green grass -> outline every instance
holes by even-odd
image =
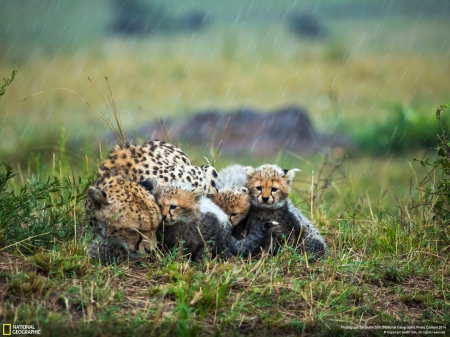
[[[343,330],[341,326],[378,325],[430,325],[449,323],[450,293],[449,240],[445,241],[445,227],[434,226],[428,207],[418,205],[416,191],[406,203],[398,203],[394,213],[386,195],[378,202],[372,202],[368,195],[360,195],[352,182],[352,173],[343,181],[334,180],[344,201],[331,203],[337,190],[327,189],[312,210],[300,204],[307,215],[312,217],[328,243],[328,253],[322,261],[312,264],[287,246],[278,256],[248,261],[238,258],[225,262],[209,260],[199,264],[190,263],[176,252],[163,257],[156,253],[138,261],[106,266],[88,257],[87,248],[91,235],[82,214],[83,201],[73,199],[75,190],[83,190],[94,177],[79,178],[78,186],[61,184],[56,177],[54,182],[41,178],[20,187],[13,179],[6,165],[1,200],[21,201],[21,209],[27,210],[31,195],[46,195],[41,199],[37,198],[31,206],[36,227],[26,226],[22,215],[2,225],[0,253],[0,295],[3,300],[0,321],[15,324],[33,324],[46,335],[58,335],[63,328],[67,335],[81,336],[132,335],[139,333],[156,336],[325,335],[352,335],[351,330]],[[303,199],[299,181],[298,191],[291,195],[294,201]],[[33,240],[33,236],[46,233],[44,242]],[[382,336],[382,330],[372,330],[365,335]],[[12,206],[3,204],[2,209],[7,210]],[[42,190],[32,189],[39,183]],[[15,186],[15,191],[6,186]],[[66,214],[60,219],[57,214]]]
[[[65,177],[61,180],[56,177],[52,179],[42,180],[35,176],[30,177],[24,185],[19,188],[16,192],[8,188],[8,183],[13,183],[14,174],[11,166],[6,163],[0,163],[0,245],[8,247],[15,245],[17,250],[23,253],[36,252],[39,248],[47,249],[55,246],[56,241],[66,241],[77,236],[77,225],[84,222],[84,211],[78,208],[85,198],[86,190],[94,180],[94,175],[76,180]]]
[[[415,160],[424,158],[419,146],[432,147],[435,106],[449,101],[448,22],[446,15],[414,15],[419,7],[438,8],[443,2],[399,1],[394,14],[362,20],[340,20],[340,11],[330,11],[332,2],[323,1],[318,8],[332,35],[323,43],[298,39],[287,32],[284,20],[273,19],[283,13],[317,6],[316,1],[288,2],[252,2],[232,1],[226,9],[201,0],[180,7],[176,0],[164,2],[177,15],[194,8],[211,10],[213,24],[201,33],[139,39],[122,39],[104,34],[108,20],[107,1],[85,2],[83,6],[65,1],[19,5],[14,1],[5,1],[0,12],[0,78],[7,78],[18,65],[22,67],[0,100],[0,161],[10,163],[0,166],[0,296],[0,322],[35,325],[46,335],[108,336],[115,335],[182,336],[300,335],[315,336],[383,335],[382,330],[346,330],[343,326],[410,325],[450,324],[450,281],[448,229],[434,222],[429,209],[420,203],[430,196],[418,190],[418,181],[427,174]],[[342,131],[354,136],[362,146],[359,152],[330,151],[329,166],[319,174],[324,154],[301,155],[281,152],[270,161],[287,168],[299,167],[291,198],[318,227],[330,246],[326,258],[312,265],[287,247],[280,255],[256,261],[232,260],[227,262],[209,261],[198,265],[186,262],[176,251],[166,256],[153,255],[134,263],[105,266],[87,256],[87,248],[91,235],[83,213],[84,191],[95,178],[94,172],[114,144],[103,140],[109,128],[70,88],[97,110],[108,110],[95,88],[87,80],[88,75],[103,95],[109,91],[103,77],[107,75],[126,131],[164,116],[187,116],[207,107],[230,109],[246,105],[266,110],[294,103],[306,107],[319,131]],[[217,160],[218,169],[235,162],[247,165],[261,165],[260,159],[221,156]],[[198,165],[213,157],[184,143],[182,147]],[[324,177],[339,163],[328,187],[322,191]],[[393,133],[397,125],[403,132]]]

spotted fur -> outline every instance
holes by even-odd
[[[154,176],[162,183],[167,183],[173,181],[182,181],[190,183],[194,187],[202,186],[206,194],[215,192],[216,180],[218,176],[217,172],[213,167],[205,165],[200,167],[193,165],[185,153],[180,149],[171,144],[158,140],[153,140],[141,146],[137,146],[130,144],[124,146],[118,145],[112,150],[107,160],[100,166],[99,171],[102,174],[112,169],[123,168],[125,173],[138,181],[143,181],[150,177]]]
[[[245,219],[250,208],[250,201],[247,187],[246,189],[247,177],[245,173],[245,167],[240,165],[232,165],[225,168],[219,172],[219,176],[217,180],[217,186],[218,190],[217,193],[211,196],[212,201],[224,211],[228,215],[228,220],[232,226],[236,226]]]
[[[286,243],[298,249],[301,253],[305,252],[309,255],[309,259],[313,261],[319,257],[323,256],[326,246],[325,242],[318,231],[312,224],[291,202],[288,198],[291,188],[293,178],[298,169],[284,170],[275,165],[266,164],[255,169],[247,166],[246,170],[248,181],[247,185],[249,192],[251,207],[243,227],[240,232],[233,233],[239,238],[242,234],[251,234],[259,223],[270,220],[278,222],[280,226],[274,227],[271,231],[272,237],[264,242],[262,247],[274,254],[276,254],[280,246]]]
[[[241,187],[245,187],[247,184],[247,177],[245,171],[245,167],[238,164],[233,164],[235,165],[230,165],[226,167],[220,171],[217,180],[217,188],[219,189],[231,186]]]
[[[161,214],[153,196],[134,179],[126,175],[120,170],[111,170],[106,173],[92,186],[87,190],[86,209],[90,214],[90,223],[93,233],[100,242],[90,246],[91,255],[95,257],[100,256],[102,260],[115,260],[119,263],[128,259],[128,255],[134,256],[138,253],[150,252],[155,245],[156,235],[156,229],[161,219]],[[109,257],[107,251],[111,252]]]
[[[201,188],[197,188],[185,183],[172,183],[161,185],[154,181],[155,190],[152,191],[161,210],[163,220],[160,225],[157,234],[165,249],[171,249],[175,247],[181,247],[184,254],[189,255],[192,260],[197,261],[203,259],[206,247],[211,258],[221,257],[226,259],[240,254],[244,257],[259,252],[261,243],[269,229],[277,223],[268,221],[261,225],[256,227],[252,234],[240,242],[231,235],[231,228],[228,223],[226,215],[208,198],[204,197]]]
[[[168,183],[174,181],[179,181],[188,183],[202,191],[205,195],[216,192],[215,181],[218,175],[214,168],[210,166],[197,167],[192,164],[187,156],[178,148],[168,143],[156,139],[140,146],[129,144],[123,146],[117,145],[111,152],[108,159],[100,166],[99,170],[101,177],[88,189],[85,208],[90,218],[90,224],[99,244],[91,244],[91,255],[95,257],[100,256],[102,260],[115,260],[119,262],[123,261],[139,252],[147,252],[155,246],[156,230],[161,220],[161,213],[150,190],[151,178],[161,183]]]
[[[250,202],[247,187],[242,187],[231,186],[220,189],[216,194],[211,196],[211,200],[227,214],[228,220],[232,226],[236,226],[245,219],[247,215],[250,208]]]

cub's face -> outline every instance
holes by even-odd
[[[224,211],[228,215],[228,220],[232,226],[236,226],[240,222],[246,217],[249,211],[250,207],[250,199],[248,193],[248,189],[244,187],[227,187],[219,190],[216,194],[211,197],[212,201]]]
[[[246,172],[248,180],[247,186],[249,191],[250,199],[251,204],[257,207],[272,208],[278,208],[284,205],[290,192],[293,177],[298,169],[284,170],[275,165],[266,164],[261,166],[256,169],[249,167],[246,168]]]
[[[199,219],[200,213],[199,204],[204,192],[203,187],[192,188],[190,185],[169,184],[167,185],[160,185],[156,194],[157,202],[160,208],[164,224],[169,225],[180,223],[190,223]]]

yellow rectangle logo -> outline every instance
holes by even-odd
[[[4,336],[8,336],[11,335],[12,330],[11,328],[11,324],[3,324],[3,327],[2,332]]]

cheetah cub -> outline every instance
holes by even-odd
[[[255,254],[259,251],[266,234],[277,222],[267,221],[260,226],[256,224],[252,233],[243,240],[237,240],[232,236],[231,227],[228,223],[226,215],[208,198],[204,196],[204,190],[200,187],[194,188],[189,183],[175,182],[163,185],[158,184],[158,179],[148,179],[151,181],[147,185],[150,191],[155,197],[156,201],[160,208],[163,219],[157,230],[157,240],[162,243],[163,248],[170,249],[182,245],[184,254],[188,254],[193,261],[201,261],[204,257],[205,248],[207,248],[212,258],[219,257],[226,259],[238,255],[246,257],[250,254]]]
[[[268,221],[277,221],[280,225],[271,229],[271,236],[266,236],[261,248],[276,254],[280,246],[285,242],[299,250],[302,253],[306,251],[311,262],[324,255],[326,245],[318,230],[310,222],[292,203],[288,198],[291,188],[293,178],[298,169],[284,170],[275,165],[266,164],[256,168],[246,166],[245,170],[247,177],[247,185],[251,206],[245,222],[245,231],[248,236],[257,228],[258,224]]]
[[[247,177],[245,173],[245,167],[240,165],[231,165],[221,170],[218,175],[216,182],[217,193],[211,196],[211,200],[226,214],[227,214],[229,223],[234,227],[238,226],[238,229],[250,210],[250,201],[247,186]]]

